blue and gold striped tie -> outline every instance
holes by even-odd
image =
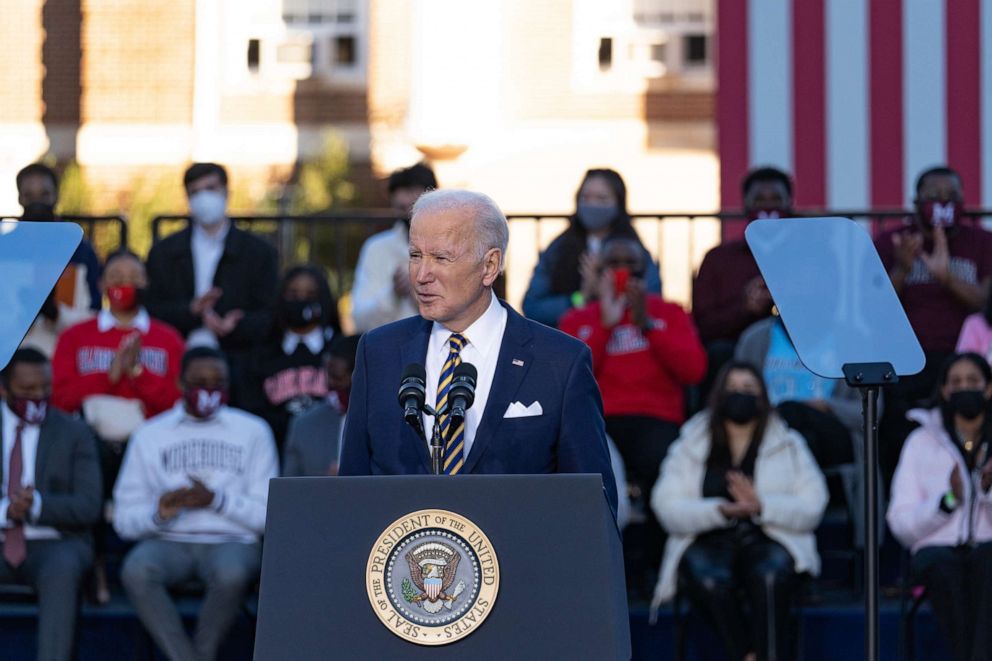
[[[467,338],[455,332],[449,339],[449,354],[440,374],[436,403],[436,410],[442,409],[447,403],[455,367],[461,363],[460,353],[467,342]],[[460,423],[445,444],[443,458],[443,473],[447,475],[457,474],[464,464],[464,423]],[[448,438],[448,428],[451,422],[450,411],[440,416],[441,439]]]

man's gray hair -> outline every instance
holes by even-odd
[[[470,210],[475,221],[475,237],[478,259],[482,258],[489,249],[498,248],[501,252],[500,271],[504,266],[509,237],[508,223],[504,214],[490,197],[482,193],[461,189],[441,189],[425,193],[419,197],[412,209],[412,219],[422,213],[431,213],[463,209]]]

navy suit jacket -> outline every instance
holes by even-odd
[[[525,318],[501,301],[508,315],[491,390],[474,440],[461,474],[599,473],[602,477],[607,500],[616,514],[617,492],[607,447],[601,397],[592,371],[590,350],[581,341]],[[396,396],[404,367],[411,363],[425,364],[432,323],[418,316],[395,322],[366,333],[359,344],[347,417],[339,475],[377,475],[430,474],[431,468],[428,446],[405,422]],[[509,404],[518,401],[525,406],[539,401],[544,413],[540,416],[503,418]],[[427,385],[429,394],[437,388]]]

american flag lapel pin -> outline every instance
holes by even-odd
[[[524,361],[520,359],[516,358],[515,358],[513,359],[512,360],[512,364],[515,366],[522,366],[524,365]]]

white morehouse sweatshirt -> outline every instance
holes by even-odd
[[[204,421],[189,415],[180,401],[175,407],[145,422],[131,437],[113,493],[114,505],[113,526],[123,539],[159,538],[174,541],[202,543],[257,542],[264,529],[269,479],[278,475],[277,455],[271,431],[262,419],[241,410],[224,406],[211,419]],[[216,496],[208,508],[183,510],[169,521],[161,521],[157,515],[159,499],[164,492],[191,486],[191,476],[201,480]]]

